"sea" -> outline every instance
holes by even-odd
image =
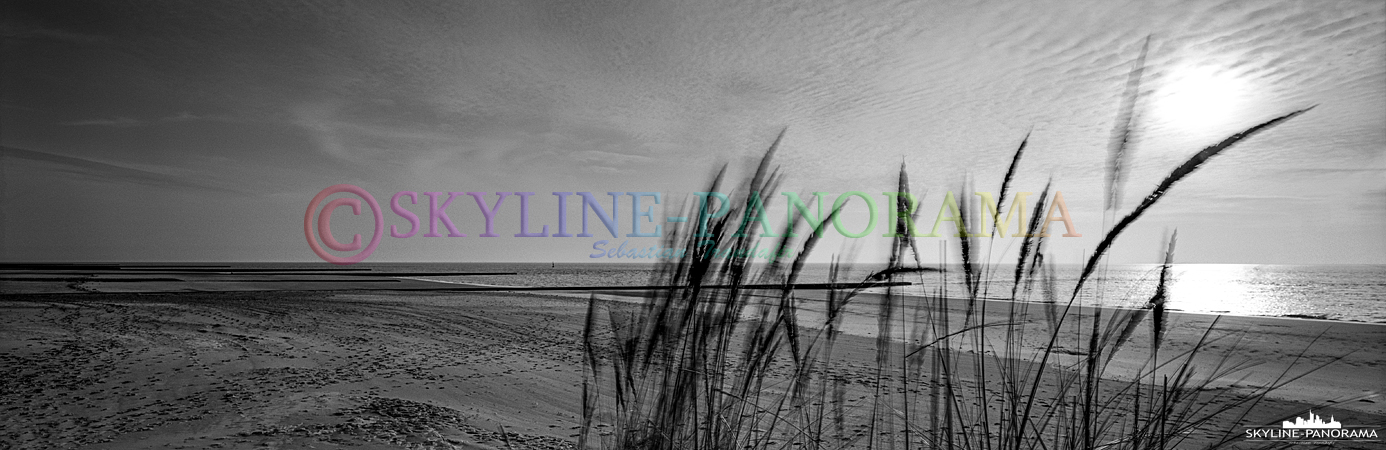
[[[1165,306],[1172,310],[1197,313],[1298,318],[1379,323],[1386,323],[1386,265],[1175,264],[1169,267]],[[500,272],[514,275],[414,276],[407,277],[439,282],[501,286],[645,286],[662,284],[657,265],[622,263],[364,263],[345,267],[382,272]],[[1110,265],[1099,270],[1085,285],[1077,303],[1082,304],[1137,308],[1148,303],[1155,294],[1162,266],[1143,263],[1139,265]],[[953,297],[966,292],[962,268],[954,267],[898,276],[897,280],[914,283],[898,291],[910,295],[925,295],[942,292]],[[829,264],[807,264],[796,281],[800,283],[857,283],[882,267],[856,266],[840,268],[838,278],[833,281]],[[1031,295],[1018,294],[1020,300],[1067,302],[1082,267],[1056,264],[1053,271],[1055,297],[1041,296],[1038,284],[1029,286]],[[985,298],[1010,299],[1014,265],[997,265],[980,274],[979,295]],[[311,268],[344,268],[323,263],[239,264],[235,266]]]

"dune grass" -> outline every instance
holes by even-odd
[[[1214,341],[1236,339],[1211,325],[1192,347],[1170,348],[1164,333],[1171,321],[1166,309],[1168,274],[1175,255],[1175,236],[1168,237],[1153,296],[1140,308],[1092,308],[1079,305],[1082,295],[1100,295],[1101,265],[1112,243],[1175,185],[1211,159],[1240,142],[1302,114],[1306,109],[1273,118],[1195,153],[1111,227],[1085,262],[1073,290],[1059,293],[1054,264],[1045,261],[1045,238],[1038,237],[1050,193],[1047,185],[1036,204],[1012,270],[980,253],[981,238],[956,237],[956,249],[941,249],[942,259],[956,252],[959,262],[923,268],[916,240],[908,237],[908,216],[901,214],[886,267],[857,280],[843,280],[850,266],[835,261],[829,275],[839,287],[811,296],[792,287],[804,272],[804,264],[836,210],[797,241],[787,232],[767,245],[797,247],[795,260],[755,264],[744,258],[716,258],[706,249],[750,249],[758,238],[736,228],[744,212],[756,206],[759,193],[775,192],[782,176],[771,165],[784,133],[767,151],[754,172],[733,194],[730,213],[713,218],[705,211],[689,211],[709,226],[666,238],[666,247],[687,247],[688,257],[662,263],[655,282],[680,288],[650,292],[640,304],[590,300],[583,339],[585,355],[580,448],[649,449],[887,448],[1008,449],[1163,449],[1192,444],[1217,448],[1236,437],[1226,424],[1235,423],[1265,394],[1296,378],[1288,373],[1250,393],[1233,396],[1210,385],[1249,367],[1225,357],[1210,367],[1195,367],[1194,359]],[[1143,62],[1138,60],[1123,100],[1108,165],[1108,198],[1118,198],[1135,102]],[[842,324],[850,308],[869,310],[878,323],[867,368],[846,365]],[[1016,150],[1001,187],[1003,201],[1028,144],[1028,134]],[[1133,370],[1111,371],[1119,352],[1137,352],[1145,361]],[[925,296],[905,296],[889,283],[904,281],[937,287]],[[1009,276],[1008,302],[985,300],[995,281]],[[718,192],[727,171],[724,166],[704,191]],[[908,175],[902,164],[896,183],[900,193],[908,193]],[[950,278],[961,276],[963,292],[949,292]],[[904,194],[896,211],[909,211]],[[1107,202],[1109,213],[1116,217],[1116,201]],[[802,226],[797,222],[785,224],[786,232]],[[966,237],[966,218],[957,233]]]

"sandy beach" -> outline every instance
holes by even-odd
[[[261,292],[253,293],[56,295],[29,299],[12,298],[4,302],[3,349],[6,384],[0,397],[5,405],[3,439],[19,448],[87,447],[92,448],[332,448],[365,444],[367,448],[488,448],[505,446],[498,429],[504,425],[514,448],[564,448],[572,433],[580,360],[575,339],[579,323],[562,307],[574,302],[533,296],[451,296]]]
[[[0,388],[3,422],[0,439],[15,448],[572,448],[578,430],[582,373],[581,335],[586,303],[579,295],[381,290],[328,291],[286,290],[141,293],[140,292],[10,293],[0,305],[0,356],[6,383]],[[1249,331],[1235,340],[1217,341],[1205,355],[1236,347],[1236,356],[1260,364],[1240,377],[1213,383],[1232,394],[1280,373],[1317,336],[1300,368],[1342,357],[1266,398],[1240,423],[1216,423],[1222,427],[1271,424],[1310,409],[1348,424],[1381,425],[1386,417],[1386,403],[1379,394],[1386,356],[1386,325],[1295,319],[1223,317],[1217,329]],[[875,340],[847,334],[836,343],[842,367],[849,368],[848,411],[859,411],[869,393]],[[1170,332],[1170,349],[1190,346],[1206,329],[1211,316],[1176,314]],[[136,283],[109,283],[113,290],[132,290]],[[1144,357],[1133,344],[1129,362]],[[6,289],[36,290],[11,281]],[[1120,359],[1111,376],[1121,376]]]

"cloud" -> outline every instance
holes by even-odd
[[[147,125],[149,122],[142,121],[127,117],[118,117],[114,119],[96,119],[62,122],[62,125],[73,126],[97,126],[123,128],[133,127]]]
[[[596,164],[619,165],[648,162],[653,159],[647,156],[626,154],[595,150],[585,150],[573,152],[568,154],[569,158],[577,162],[587,164]]]
[[[803,189],[876,189],[904,159],[923,187],[948,190],[970,174],[979,186],[997,186],[1019,138],[1034,130],[1016,185],[1036,192],[1051,175],[1058,189],[1095,192],[1123,83],[1144,38],[1153,35],[1143,108],[1167,97],[1181,70],[1197,69],[1240,80],[1252,94],[1225,129],[1200,129],[1146,110],[1133,154],[1132,196],[1200,148],[1264,119],[1315,103],[1316,111],[1238,146],[1196,176],[1210,192],[1287,192],[1277,184],[1299,173],[1305,195],[1317,198],[1373,186],[1383,141],[1385,59],[1380,57],[1386,11],[1368,2],[1325,8],[1302,2],[1251,3],[1240,1],[1085,2],[1047,1],[961,5],[939,2],[872,3],[832,0],[783,5],[712,0],[705,2],[652,1],[620,6],[602,2],[438,2],[421,10],[387,2],[333,6],[291,5],[270,9],[245,4],[161,3],[87,8],[86,15],[37,2],[13,21],[37,23],[17,32],[15,78],[25,83],[3,106],[54,113],[6,115],[9,129],[38,130],[12,142],[81,155],[108,148],[134,155],[161,147],[157,163],[193,166],[182,152],[231,154],[264,179],[292,180],[323,171],[314,160],[396,181],[418,175],[434,183],[583,185],[609,182],[678,190],[721,162],[760,152],[783,126],[789,128],[777,161]],[[154,183],[171,180],[89,167],[63,169],[91,177]],[[229,113],[256,127],[180,126],[201,121],[232,120],[211,113]],[[1227,198],[1189,196],[1189,207],[1214,207]],[[228,148],[233,145],[271,149],[262,153]],[[1314,186],[1304,180],[1342,181]],[[110,161],[148,160],[122,155]]]
[[[207,121],[220,121],[224,122],[235,121],[232,117],[223,115],[200,115],[191,113],[187,111],[182,111],[175,114],[160,118],[158,121],[163,122]]]
[[[29,23],[8,22],[0,23],[0,36],[7,40],[28,40],[41,41],[45,40],[83,44],[97,43],[109,40],[104,36],[38,26]]]
[[[219,121],[228,122],[236,120],[228,116],[218,115],[198,115],[185,111],[151,120],[142,120],[123,116],[112,119],[103,118],[62,122],[59,124],[69,126],[91,126],[123,128],[146,126],[162,123],[168,123],[198,121]]]
[[[47,171],[84,180],[120,184],[135,184],[181,190],[214,191],[239,195],[251,195],[243,191],[211,184],[197,178],[173,175],[115,165],[92,160],[4,146],[0,146],[0,160],[4,161],[5,170],[34,170]]]
[[[1319,174],[1329,174],[1327,175],[1350,173],[1359,173],[1386,172],[1386,168],[1295,168],[1282,171],[1282,173],[1296,173]]]

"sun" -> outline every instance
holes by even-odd
[[[1175,70],[1157,90],[1152,112],[1159,121],[1172,127],[1177,131],[1198,134],[1217,131],[1230,123],[1235,122],[1239,113],[1244,107],[1247,90],[1245,82],[1227,71],[1208,67],[1195,67]]]

